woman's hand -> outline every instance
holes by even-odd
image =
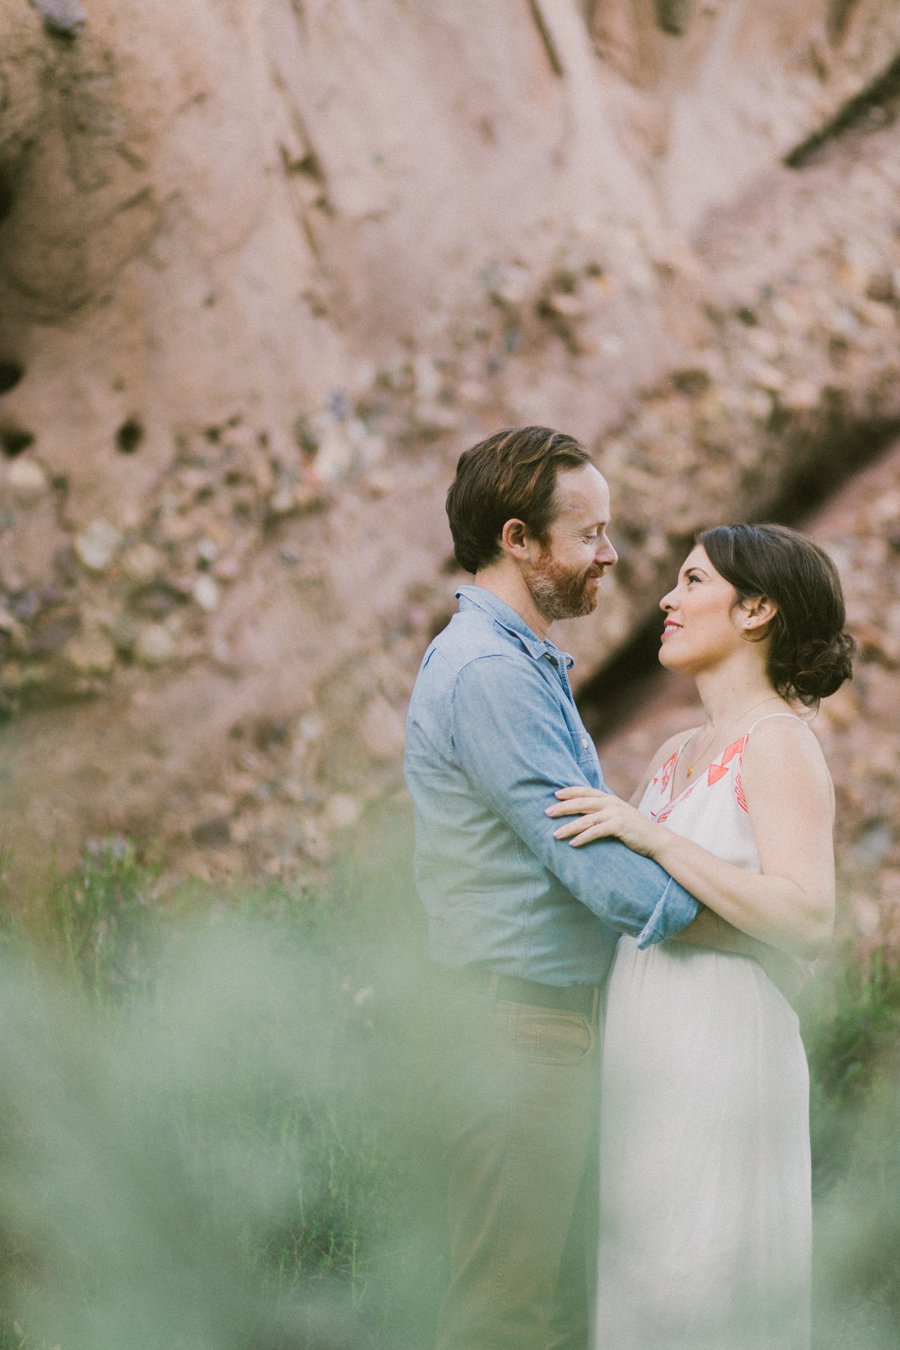
[[[574,816],[578,818],[566,822],[553,832],[556,839],[568,839],[571,845],[577,847],[599,838],[616,837],[634,851],[652,858],[665,830],[623,800],[597,789],[573,786],[560,789],[554,794],[560,802],[545,809],[549,817]]]

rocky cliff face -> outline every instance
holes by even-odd
[[[63,861],[90,836],[116,829],[162,838],[194,870],[257,867],[294,874],[328,859],[333,840],[369,799],[396,785],[405,699],[427,636],[452,606],[453,568],[441,502],[459,450],[499,424],[535,421],[567,427],[593,447],[614,488],[622,562],[602,615],[561,635],[590,677],[630,640],[697,524],[752,513],[793,515],[875,457],[898,430],[900,10],[877,0],[719,0],[567,0],[407,6],[298,0],[188,0],[174,8],[120,0],[12,0],[0,15],[0,661],[5,712],[4,814],[17,857],[40,857],[55,839]]]

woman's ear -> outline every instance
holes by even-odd
[[[740,603],[743,614],[741,626],[748,637],[760,637],[765,636],[765,630],[778,611],[778,607],[768,596],[759,596],[746,599]]]

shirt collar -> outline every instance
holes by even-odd
[[[519,639],[532,657],[537,660],[547,654],[559,658],[567,670],[574,665],[574,658],[548,640],[539,638],[515,610],[485,588],[475,585],[463,585],[455,593],[462,609],[473,606],[489,614],[494,621]]]

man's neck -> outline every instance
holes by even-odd
[[[527,626],[541,639],[547,639],[552,622],[542,615],[535,605],[531,595],[518,572],[512,573],[501,565],[484,568],[476,573],[474,580],[476,585],[488,591],[515,611]]]

